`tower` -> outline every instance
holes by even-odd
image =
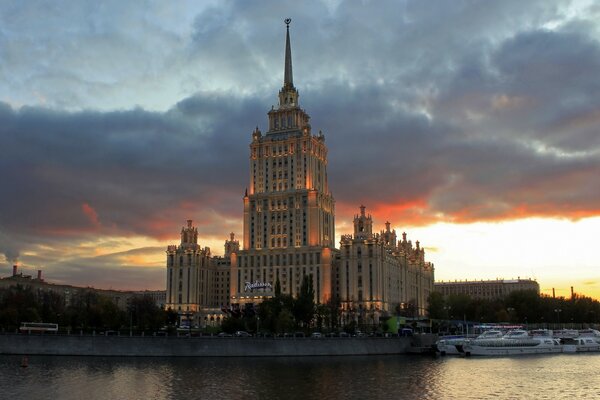
[[[187,225],[181,229],[180,235],[181,239],[179,245],[169,245],[166,252],[167,256],[167,282],[166,307],[178,312],[182,320],[186,320],[190,325],[194,313],[198,312],[202,306],[209,301],[209,297],[207,287],[209,286],[208,273],[211,268],[211,253],[208,247],[202,249],[198,243],[198,231],[191,220],[187,220]]]
[[[329,298],[331,290],[331,251],[334,247],[334,199],[329,190],[327,179],[327,150],[323,133],[312,134],[309,115],[299,106],[299,94],[293,83],[292,60],[289,25],[292,20],[286,19],[286,34],[283,85],[278,94],[278,106],[268,111],[268,130],[264,135],[257,126],[252,133],[250,146],[250,167],[249,186],[244,199],[244,214],[243,247],[232,267],[231,298],[239,303],[259,302],[263,297],[272,295],[272,288],[278,279],[284,292],[295,296],[304,275],[312,276],[317,300],[323,302]],[[259,284],[260,288],[249,293],[245,288],[247,282]]]

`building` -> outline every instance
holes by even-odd
[[[210,248],[206,247],[202,248],[198,243],[198,232],[192,220],[187,220],[187,226],[181,229],[181,240],[179,245],[169,245],[167,249],[167,271],[166,302],[165,307],[177,311],[186,324],[199,325],[204,323],[217,322],[223,318],[221,308],[229,306],[230,264],[231,255],[239,248],[239,244],[231,234],[231,240],[225,243],[225,258],[212,257]]]
[[[433,264],[425,261],[425,252],[417,241],[414,246],[407,239],[406,233],[402,233],[403,241],[397,241],[395,230],[390,230],[390,223],[386,221],[385,230],[374,234],[372,217],[365,212],[366,206],[360,206],[360,214],[354,216],[354,235],[342,235],[340,246],[340,261],[336,270],[335,282],[342,309],[351,310],[359,314],[368,314],[376,321],[380,312],[394,312],[401,308],[412,309],[416,315],[424,315],[429,294],[433,291],[434,273]]]
[[[535,280],[529,279],[519,279],[507,280],[500,279],[492,280],[469,281],[437,282],[434,285],[434,291],[441,293],[445,296],[462,294],[467,295],[473,298],[488,299],[493,299],[504,298],[514,291],[527,290],[535,290],[539,295],[540,291],[539,285]]]
[[[316,302],[325,303],[338,296],[346,313],[359,309],[388,312],[406,304],[413,304],[424,311],[428,294],[433,290],[433,265],[424,261],[424,252],[417,243],[415,249],[407,240],[397,243],[387,223],[387,231],[375,235],[371,234],[372,220],[364,215],[364,206],[355,221],[355,234],[342,237],[342,252],[335,248],[335,201],[328,185],[327,158],[328,153],[323,132],[313,133],[309,115],[300,107],[298,90],[294,87],[289,24],[288,18],[286,29],[283,85],[278,94],[278,105],[268,112],[268,130],[264,133],[257,127],[253,130],[249,147],[249,184],[243,199],[243,246],[232,235],[225,245],[224,257],[212,257],[208,248],[201,249],[198,243],[198,234],[190,219],[181,232],[181,244],[167,247],[167,306],[179,312],[183,321],[188,318],[201,325],[209,318],[218,320],[223,317],[219,310],[235,310],[253,306],[274,295],[275,284],[279,282],[282,292],[294,296],[298,294],[304,276],[312,280]]]
[[[64,300],[66,306],[71,305],[78,297],[87,293],[94,293],[109,299],[118,307],[122,310],[126,310],[131,300],[136,297],[147,296],[151,297],[157,306],[164,307],[165,303],[165,291],[127,291],[104,289],[98,289],[90,287],[81,287],[69,285],[57,284],[46,282],[42,277],[42,271],[38,269],[36,278],[32,276],[19,271],[19,267],[14,264],[11,276],[0,278],[0,288],[7,288],[19,285],[23,287],[29,287],[36,293],[52,292],[61,296]]]
[[[280,281],[282,293],[297,295],[304,275],[312,277],[317,302],[327,302],[331,295],[331,272],[333,260],[335,234],[334,227],[334,200],[327,183],[327,150],[323,132],[313,135],[308,115],[299,105],[299,95],[293,83],[291,49],[288,23],[286,37],[284,82],[278,96],[279,105],[268,112],[268,130],[264,136],[257,127],[253,132],[250,147],[250,179],[248,191],[244,197],[243,240],[243,249],[232,259],[230,297],[234,303],[243,304],[260,302],[261,298],[273,295],[273,282]]]

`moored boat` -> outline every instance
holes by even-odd
[[[436,343],[436,347],[437,351],[443,356],[448,355],[457,355],[462,354],[462,348],[464,344],[467,339],[463,336],[446,336],[439,339]]]
[[[595,329],[581,329],[583,330],[579,330],[579,337],[585,336],[588,337],[593,337],[600,338],[600,331],[599,331]]]
[[[580,334],[578,330],[572,329],[562,329],[554,331],[554,337],[559,339],[574,338],[578,337]]]
[[[558,339],[555,339],[550,336],[530,336],[528,332],[524,330],[516,329],[509,332],[501,338],[491,339],[475,339],[468,342],[463,346],[465,355],[476,355],[489,356],[510,355],[541,354],[558,353],[562,352],[562,347]]]
[[[568,353],[591,352],[596,352],[600,351],[600,342],[597,338],[590,336],[582,336],[574,338],[568,338],[562,339],[563,348],[563,352]]]

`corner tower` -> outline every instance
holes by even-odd
[[[272,295],[271,287],[279,280],[283,292],[293,295],[297,294],[303,275],[312,276],[317,301],[324,302],[329,299],[331,291],[331,267],[335,236],[334,225],[334,199],[329,190],[327,179],[327,149],[325,145],[325,136],[319,131],[318,135],[312,135],[308,114],[299,106],[299,94],[293,83],[292,58],[289,26],[291,19],[285,19],[286,31],[283,85],[278,94],[278,106],[268,111],[268,130],[264,135],[258,127],[252,133],[250,148],[250,167],[249,186],[244,199],[244,215],[243,250],[239,252],[236,265],[232,265],[232,284],[230,290],[232,303],[253,303]],[[260,288],[247,290],[247,282],[263,284]]]

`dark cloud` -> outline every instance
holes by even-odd
[[[185,218],[198,221],[202,238],[224,238],[229,231],[241,232],[242,196],[248,180],[248,146],[252,129],[257,125],[265,132],[266,113],[275,102],[283,71],[283,16],[291,16],[295,81],[315,132],[323,130],[329,150],[329,180],[337,205],[337,222],[348,222],[361,202],[372,209],[379,225],[389,218],[395,224],[425,224],[435,221],[501,220],[534,215],[576,218],[599,214],[600,187],[593,185],[600,173],[600,80],[600,46],[592,24],[582,19],[567,19],[563,9],[570,3],[540,1],[480,3],[443,1],[434,7],[422,2],[341,2],[338,6],[323,2],[266,5],[250,1],[239,3],[224,2],[190,16],[184,29],[172,23],[159,29],[151,18],[137,23],[137,10],[127,9],[113,22],[103,12],[88,16],[85,7],[70,10],[74,24],[73,44],[56,24],[61,18],[53,9],[47,22],[52,33],[42,39],[24,5],[0,11],[0,79],[9,82],[9,89],[0,89],[0,128],[0,249],[11,261],[18,252],[35,249],[29,260],[52,266],[61,277],[96,273],[79,266],[100,261],[89,259],[56,264],[58,253],[42,257],[41,253],[101,237],[146,236],[165,240],[176,235]],[[29,95],[37,90],[45,100],[35,103]],[[550,21],[557,26],[552,30],[544,28]]]

